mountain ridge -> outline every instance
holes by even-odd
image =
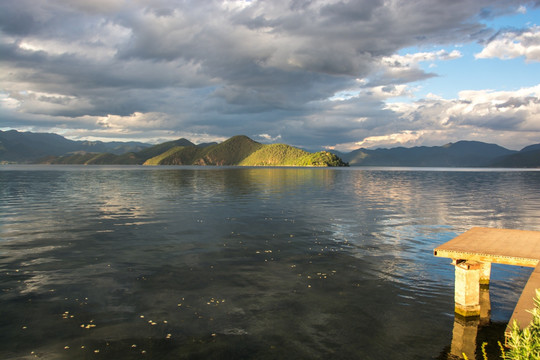
[[[540,144],[530,145],[520,151],[510,150],[495,144],[486,143],[475,141],[463,140],[451,143],[440,146],[420,146],[408,148],[403,147],[370,149],[361,148],[348,153],[335,153],[352,166],[400,166],[423,167],[540,167],[540,158],[529,153],[528,149],[540,149]]]
[[[81,140],[80,141],[70,140],[60,135],[52,133],[44,133],[22,132],[16,130],[0,131],[0,162],[12,162],[19,163],[32,162],[44,156],[59,156],[71,152],[83,151],[88,152],[107,152],[119,155],[128,152],[136,152],[152,145],[139,142],[109,142]]]
[[[540,144],[533,144],[518,150],[510,150],[498,145],[476,141],[463,140],[438,146],[427,146],[368,149],[360,148],[348,153],[336,151],[325,151],[314,153],[284,144],[261,144],[244,135],[235,136],[221,143],[206,143],[197,145],[184,138],[153,145],[139,142],[74,141],[52,133],[34,133],[9,130],[0,132],[0,163],[44,163],[67,164],[104,164],[189,165],[298,166],[302,164],[333,164],[338,167],[348,162],[351,166],[399,166],[422,167],[520,167],[533,168],[540,167]]]

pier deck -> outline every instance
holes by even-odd
[[[527,310],[534,308],[535,290],[540,288],[540,231],[531,231],[475,227],[434,249],[434,255],[438,257],[444,257],[453,259],[453,263],[456,267],[456,313],[467,316],[467,314],[480,315],[479,302],[480,284],[489,285],[491,263],[497,263],[530,267],[536,267],[524,288],[509,323],[509,328],[515,319],[522,329],[530,323],[532,316]]]
[[[534,300],[536,296],[536,289],[540,289],[540,264],[534,270],[531,275],[521,294],[517,304],[514,310],[511,318],[508,324],[506,332],[509,333],[512,327],[513,321],[516,320],[518,324],[521,329],[529,325],[532,319],[532,315],[529,311],[534,308]]]
[[[536,267],[540,259],[540,231],[532,231],[475,227],[438,247],[434,251],[434,256],[456,259],[523,266],[532,267]]]

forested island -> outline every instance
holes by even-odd
[[[47,164],[73,164],[96,165],[122,164],[129,165],[173,165],[256,166],[305,166],[326,167],[349,166],[336,155],[326,151],[312,153],[284,144],[262,144],[255,141],[246,136],[238,135],[218,144],[216,143],[196,145],[185,139],[181,139],[152,146],[136,152],[128,152],[123,154],[103,153],[97,153],[80,151],[70,154],[59,156],[49,156],[39,159],[36,163]]]

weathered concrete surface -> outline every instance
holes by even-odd
[[[465,317],[475,317],[480,316],[481,311],[480,304],[480,263],[473,261],[465,261],[455,265],[455,313]]]
[[[438,257],[444,257],[453,259],[453,263],[456,267],[456,288],[455,293],[456,313],[460,314],[460,305],[465,303],[467,309],[476,306],[476,285],[471,285],[471,280],[476,281],[476,274],[467,276],[462,274],[464,269],[457,269],[460,265],[480,263],[480,274],[478,282],[479,287],[488,285],[491,269],[491,263],[497,263],[531,267],[535,268],[522,293],[509,323],[509,328],[515,319],[522,329],[530,323],[532,316],[528,311],[534,308],[535,291],[540,288],[540,231],[531,231],[475,227],[440,246],[434,249],[434,255]]]

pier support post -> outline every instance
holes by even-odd
[[[473,261],[461,261],[454,261],[455,265],[455,313],[465,318],[472,317],[480,317],[480,275],[481,263]]]
[[[491,262],[481,262],[480,265],[480,284],[481,288],[489,288],[491,271]]]

